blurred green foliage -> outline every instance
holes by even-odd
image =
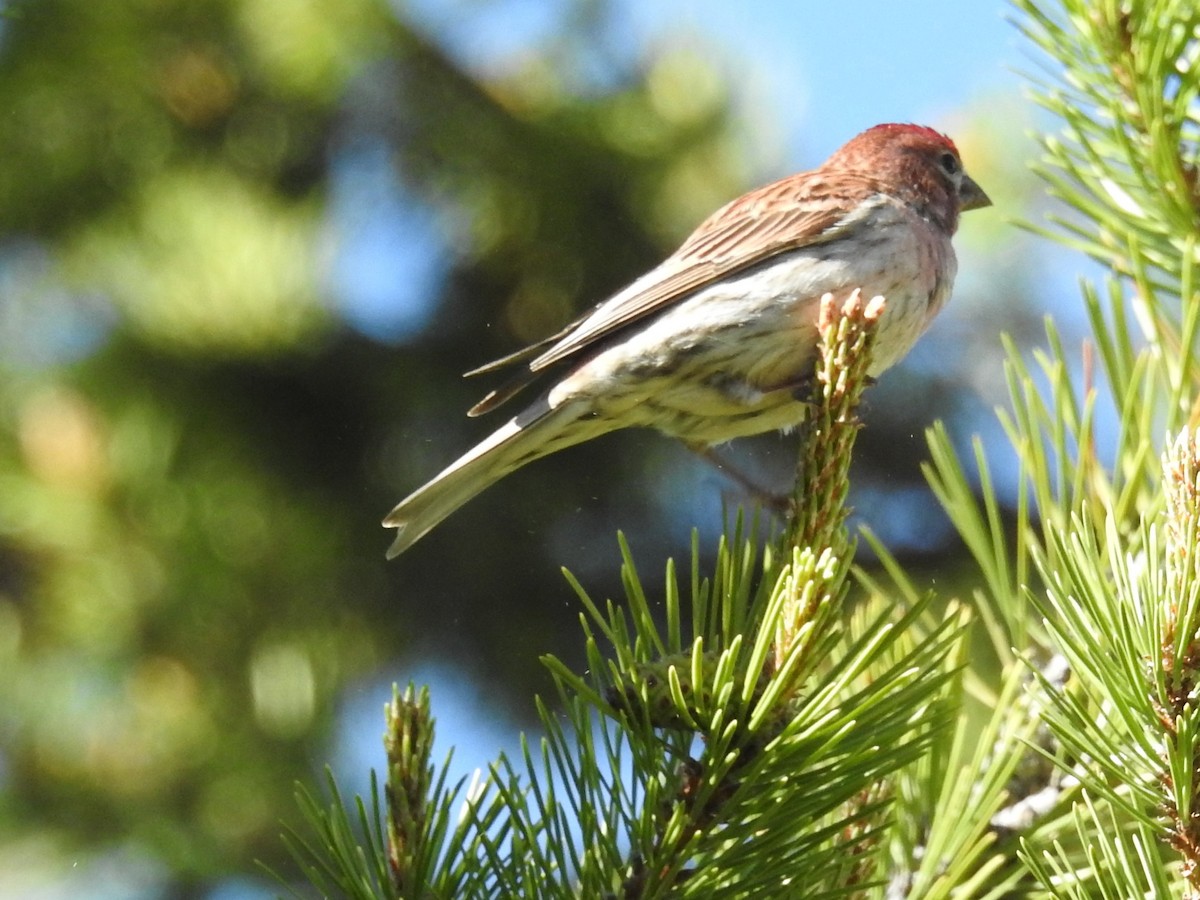
[[[49,1],[8,5],[0,39],[0,465],[0,842],[38,833],[74,854],[131,846],[166,868],[178,890],[282,856],[278,821],[293,814],[292,784],[322,762],[340,690],[415,647],[447,640],[473,665],[528,683],[538,656],[573,619],[555,568],[513,563],[515,547],[537,545],[531,523],[544,530],[594,488],[571,483],[578,461],[547,474],[542,491],[496,501],[421,558],[385,569],[379,519],[394,499],[467,439],[457,373],[544,331],[652,261],[684,223],[737,190],[746,177],[728,127],[726,94],[714,69],[691,53],[625,60],[603,90],[580,91],[567,43],[491,75],[466,69],[399,13],[371,0]],[[341,320],[330,263],[340,240],[329,203],[338,150],[367,142],[385,144],[414,204],[429,205],[446,227],[452,267],[433,325],[402,351],[355,332]],[[596,484],[615,483],[620,457],[591,456]],[[603,18],[604,4],[579,4],[577,14]],[[479,550],[452,567],[466,541]]]
[[[35,834],[75,859],[128,847],[166,872],[171,896],[183,896],[260,859],[285,870],[278,820],[293,817],[292,785],[325,762],[332,720],[345,687],[375,676],[406,654],[438,650],[526,696],[541,652],[576,653],[576,610],[556,568],[567,563],[598,594],[617,593],[615,526],[626,527],[640,553],[685,548],[688,523],[673,523],[660,494],[691,463],[663,440],[641,435],[618,435],[518,474],[388,568],[379,520],[394,501],[487,431],[459,415],[484,390],[458,374],[544,334],[658,260],[698,218],[763,176],[764,152],[739,139],[726,72],[697,49],[663,46],[646,57],[631,53],[605,0],[560,3],[561,27],[533,51],[497,62],[459,59],[401,5],[365,0],[44,0],[6,3],[0,28],[0,570],[0,859]],[[340,158],[361,146],[383,146],[409,206],[431,213],[447,266],[429,324],[390,343],[349,326],[332,262],[344,245],[332,201]],[[863,453],[916,484],[921,431],[898,415],[865,438]]]

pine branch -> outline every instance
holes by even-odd
[[[1200,205],[1194,174],[1200,129],[1199,14],[1192,3],[1164,0],[1136,3],[1018,0],[1023,28],[1050,59],[1036,97],[1063,121],[1063,134],[1045,139],[1041,174],[1069,210],[1040,231],[1107,264],[1114,274],[1104,291],[1084,285],[1084,299],[1094,331],[1081,378],[1049,321],[1047,348],[1030,361],[1010,345],[1007,371],[1013,411],[1000,414],[1020,467],[1016,542],[1007,541],[992,511],[997,507],[984,452],[976,451],[984,494],[980,509],[944,434],[931,433],[932,480],[980,566],[988,590],[977,593],[1002,660],[1006,638],[1038,676],[1029,693],[1048,729],[1034,744],[1063,773],[1042,790],[1016,797],[999,818],[1017,829],[1026,870],[1054,897],[1198,895],[1195,791],[1200,729],[1194,721],[1197,618],[1194,612],[1196,523],[1195,482],[1193,433],[1186,425],[1200,407],[1200,372],[1194,354],[1200,318],[1195,271]],[[1105,389],[1095,370],[1104,376],[1120,417],[1118,443],[1108,465],[1095,437],[1095,411]],[[1158,452],[1164,430],[1181,435],[1165,454]],[[1179,863],[1167,867],[1160,855],[1174,851]],[[1052,663],[1057,650],[1067,666]]]
[[[433,770],[430,762],[435,726],[430,714],[428,688],[422,689],[418,695],[410,685],[403,696],[394,687],[392,702],[387,706],[384,744],[388,761],[386,792],[388,814],[387,845],[391,884],[398,897],[420,897],[426,880],[428,868],[437,860],[429,857],[428,834],[429,796],[432,788]]]
[[[1165,734],[1166,768],[1161,777],[1165,794],[1163,810],[1169,821],[1170,843],[1182,859],[1182,871],[1191,897],[1200,897],[1200,714],[1197,710],[1196,695],[1200,680],[1200,433],[1185,429],[1165,454],[1164,465],[1166,497],[1164,583],[1167,605],[1164,611],[1155,705]]]
[[[870,381],[868,371],[876,327],[884,311],[885,299],[879,296],[866,301],[856,289],[840,306],[832,294],[822,296],[818,324],[819,339],[816,378],[819,385],[799,462],[793,500],[793,512],[784,544],[797,547],[828,548],[840,555],[847,546],[843,525],[849,512],[845,504],[849,482],[849,465],[859,424],[855,414],[861,394]]]
[[[804,629],[810,629],[810,643],[831,624],[818,616],[822,609],[836,615],[844,593],[845,573],[844,564],[850,558],[850,543],[845,531],[850,461],[860,423],[855,414],[861,394],[869,382],[868,369],[877,326],[886,304],[882,296],[866,301],[856,289],[840,306],[832,294],[822,296],[818,321],[818,359],[815,375],[819,389],[806,429],[806,437],[799,458],[790,519],[782,543],[785,554],[789,548],[797,555],[791,563],[796,573],[816,554],[818,569],[806,568],[798,577],[791,592],[796,596],[782,613],[775,640],[774,666],[781,670],[804,638]]]

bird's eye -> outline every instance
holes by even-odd
[[[953,153],[945,152],[939,158],[939,162],[944,171],[950,175],[955,175],[960,171],[961,167],[957,158]]]

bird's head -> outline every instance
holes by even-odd
[[[957,148],[951,139],[931,128],[910,124],[889,123],[875,126],[859,134],[844,145],[831,157],[826,166],[859,171],[877,181],[884,191],[907,202],[952,234],[956,229],[960,212],[991,206],[991,199],[966,172]]]

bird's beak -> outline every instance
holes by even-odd
[[[959,187],[958,195],[960,212],[987,207],[992,205],[992,201],[973,179],[964,174]]]

